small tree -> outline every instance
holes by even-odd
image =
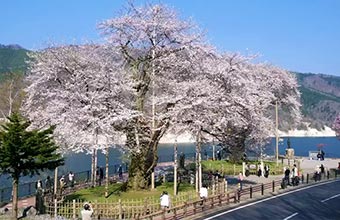
[[[24,176],[37,174],[45,169],[49,169],[51,170],[63,164],[64,160],[59,153],[56,153],[57,148],[51,136],[53,132],[53,128],[51,127],[45,130],[27,130],[31,123],[16,113],[15,113],[8,117],[8,122],[1,126],[0,131],[0,172],[8,174],[12,177],[13,197],[13,219],[17,219],[18,211],[17,205],[18,199],[18,189],[19,177]]]

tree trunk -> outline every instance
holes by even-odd
[[[158,158],[157,154],[158,146],[159,141],[168,127],[169,123],[168,121],[164,121],[160,122],[154,132],[144,124],[140,121],[138,121],[131,127],[127,133],[127,145],[133,145],[130,147],[140,149],[132,153],[131,158],[131,162],[129,168],[129,172],[128,187],[132,188],[136,190],[141,189],[149,189],[151,184],[151,175],[155,168],[157,164]]]
[[[18,185],[19,179],[17,178],[13,178],[12,186],[13,190],[12,194],[13,193],[12,197],[13,195],[12,208],[13,208],[12,213],[12,219],[16,220],[18,216]]]

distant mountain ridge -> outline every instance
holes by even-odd
[[[296,77],[300,86],[299,89],[301,93],[301,100],[302,106],[301,110],[304,117],[303,121],[307,122],[300,125],[299,129],[307,130],[307,126],[321,130],[326,126],[331,127],[336,115],[340,113],[340,77],[328,75],[320,74],[307,73],[291,72],[296,75]],[[0,44],[0,82],[1,80],[1,74],[8,72],[19,72],[23,73],[27,69],[26,60],[28,59],[27,52],[30,52],[17,44],[5,45]],[[288,130],[290,122],[285,120],[284,113],[282,113],[280,123],[281,130]]]

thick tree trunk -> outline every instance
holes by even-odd
[[[147,126],[143,125],[139,120],[139,126],[131,128],[128,133],[127,138],[127,144],[133,145],[132,147],[139,149],[139,150],[132,153],[131,158],[131,162],[129,168],[129,172],[128,187],[135,189],[149,189],[151,184],[151,175],[155,168],[157,164],[158,158],[157,154],[158,146],[159,141],[168,127],[168,121],[164,121],[159,123],[156,130],[152,134],[150,128],[146,129]]]
[[[12,197],[13,195],[12,205],[13,209],[12,212],[12,219],[16,220],[18,216],[18,178],[13,178],[12,186],[13,190],[13,193]]]

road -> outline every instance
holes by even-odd
[[[318,184],[296,189],[295,190],[286,192],[272,197],[260,200],[239,206],[238,207],[216,213],[201,219],[210,220],[219,220],[226,219],[230,220],[235,219],[235,220],[252,219],[250,220],[259,219],[263,220],[267,219],[274,220],[279,219],[281,220],[316,219],[320,220],[325,219],[329,220],[334,219],[340,219],[340,180],[334,180],[336,181],[324,182]]]

